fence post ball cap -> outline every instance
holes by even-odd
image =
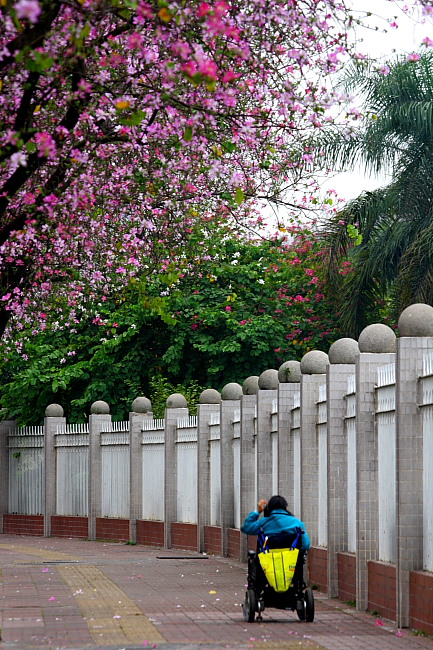
[[[334,342],[330,347],[328,353],[330,364],[355,364],[356,358],[359,354],[359,348],[358,343],[355,339],[349,338],[341,338]]]
[[[399,318],[398,323],[399,337],[433,337],[433,307],[423,303],[417,303],[411,305],[404,309]]]
[[[110,413],[110,407],[105,401],[99,400],[97,401],[96,401],[92,404],[90,409],[90,413],[96,415],[106,415]]]
[[[200,394],[199,401],[200,404],[221,404],[221,395],[217,390],[213,389],[206,389]]]
[[[49,405],[48,405],[45,410],[45,417],[63,417],[64,415],[64,410],[62,406],[58,404],[54,403]]]
[[[242,389],[239,383],[233,382],[227,384],[222,388],[221,395],[222,400],[239,400],[243,394]]]
[[[152,408],[151,401],[147,398],[143,396],[139,396],[133,400],[131,407],[133,412],[138,413],[144,413],[151,412]]]
[[[188,404],[186,399],[182,394],[178,393],[174,393],[167,398],[166,403],[166,407],[169,408],[187,408]]]
[[[301,377],[300,362],[295,360],[288,360],[281,365],[278,371],[278,379],[280,383],[300,383]]]
[[[326,369],[329,364],[329,359],[328,354],[322,351],[318,350],[311,350],[305,354],[301,360],[300,365],[300,369],[302,374],[307,374],[311,375],[316,374],[322,374],[326,373]]]
[[[358,343],[359,349],[361,353],[394,353],[396,349],[396,336],[393,330],[386,325],[380,323],[376,323],[370,325],[363,329],[359,336]]]
[[[251,376],[247,378],[246,378],[242,385],[242,391],[244,395],[256,395],[258,392],[259,388],[258,379],[259,381],[259,376]]]
[[[273,390],[278,389],[278,383],[279,385],[278,376],[278,371],[274,369],[267,369],[259,375],[258,383],[260,390]]]

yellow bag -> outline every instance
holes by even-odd
[[[259,561],[264,572],[267,580],[271,587],[277,592],[284,592],[288,590],[292,581],[299,553],[299,549],[270,549],[267,553],[262,552],[258,554]]]

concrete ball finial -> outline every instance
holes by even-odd
[[[358,343],[355,339],[349,338],[341,338],[334,342],[330,347],[328,353],[330,364],[353,364],[356,362],[356,358],[359,354],[359,348]]]
[[[94,402],[91,406],[90,411],[91,414],[105,415],[110,413],[110,408],[108,404],[104,401],[100,400]]]
[[[278,371],[278,379],[280,383],[300,383],[301,377],[300,362],[295,360],[290,360],[283,363],[280,367]]]
[[[411,305],[404,309],[399,318],[398,323],[399,337],[433,337],[433,307],[423,303],[417,303]]]
[[[63,417],[64,415],[64,410],[62,406],[58,404],[54,403],[49,405],[48,405],[45,410],[45,417]]]
[[[358,343],[359,349],[361,353],[392,353],[396,351],[396,336],[393,330],[389,327],[380,323],[376,323],[370,325],[363,329],[359,336]]]
[[[278,371],[274,369],[268,369],[261,373],[258,380],[258,385],[261,390],[273,390],[278,389],[278,383],[279,385],[278,376]]]
[[[178,393],[174,393],[167,398],[166,403],[166,407],[169,408],[187,408],[188,404],[186,399],[182,394]]]
[[[300,369],[302,374],[323,374],[326,372],[326,368],[329,364],[329,357],[325,352],[317,350],[311,350],[305,354],[301,360],[300,365]]]
[[[259,376],[250,376],[243,382],[242,389],[244,395],[255,395],[258,393],[259,389],[258,380],[259,382]]]
[[[217,390],[213,389],[206,389],[200,394],[199,401],[200,404],[217,404],[221,403],[221,395]]]
[[[242,388],[239,384],[235,382],[231,382],[224,386],[221,392],[221,397],[223,401],[232,400],[239,400],[242,395]]]
[[[147,413],[152,411],[152,406],[151,401],[147,398],[143,396],[139,396],[133,400],[131,407],[133,413]]]

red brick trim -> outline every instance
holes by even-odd
[[[36,536],[44,536],[44,519],[43,515],[33,515],[11,514],[3,514],[3,533],[10,534]]]
[[[105,518],[96,518],[96,539],[103,540],[121,541],[125,542],[129,540],[129,519]]]
[[[414,571],[410,573],[410,625],[413,629],[423,631],[433,636],[433,574],[422,571]]]
[[[317,586],[318,589],[326,593],[328,589],[327,570],[327,561],[328,553],[326,548],[318,547],[311,547],[308,553],[308,562],[309,584],[312,586]]]
[[[56,537],[63,537],[83,539],[88,539],[88,518],[79,516],[64,516],[56,515],[51,517],[51,536]]]
[[[180,522],[173,522],[171,525],[171,544],[173,548],[189,550],[194,551],[198,551],[197,528],[197,524],[192,524]]]
[[[216,526],[204,526],[204,549],[205,553],[219,555],[217,556],[222,556],[222,532],[220,527]]]
[[[375,561],[368,561],[368,611],[376,611],[379,615],[394,621],[396,620],[396,566],[393,564]]]
[[[338,570],[338,581],[339,599],[345,602],[352,601],[356,601],[356,555],[354,554],[345,552],[337,554]]]
[[[137,520],[136,525],[136,542],[142,545],[163,548],[164,546],[164,522],[152,520]]]
[[[239,529],[233,529],[229,528],[227,531],[227,555],[239,561],[246,561],[246,558],[240,558],[240,545],[241,533]]]

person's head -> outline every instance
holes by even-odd
[[[265,508],[264,512],[264,516],[269,516],[273,510],[287,510],[288,503],[284,497],[279,495],[273,495],[269,500]]]

